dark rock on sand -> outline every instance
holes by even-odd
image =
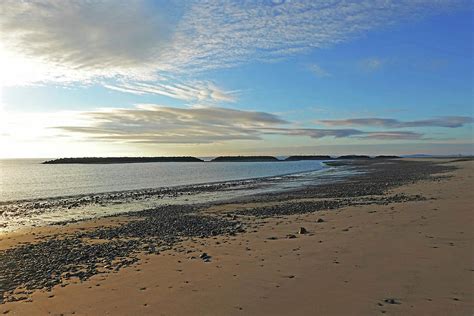
[[[307,231],[304,227],[300,227],[299,231],[297,232],[300,234],[306,234],[307,232]]]
[[[385,301],[384,302],[388,304],[402,304],[399,301],[394,298],[387,298],[383,300]]]

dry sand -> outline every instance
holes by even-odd
[[[51,292],[37,291],[32,295],[32,301],[11,302],[0,305],[0,313],[11,315],[277,315],[470,315],[474,315],[473,290],[473,241],[474,161],[454,163],[461,168],[452,173],[453,177],[439,182],[427,181],[401,187],[395,191],[411,194],[421,194],[430,199],[423,201],[353,207],[338,210],[260,220],[255,221],[255,229],[233,237],[219,237],[186,241],[182,246],[191,253],[168,251],[157,255],[143,255],[139,263],[115,273],[98,275],[83,283],[70,283],[67,287],[56,286]],[[65,227],[46,228],[10,235],[0,241],[0,249],[46,235],[58,234],[95,225],[94,221]],[[203,251],[212,256],[210,263],[197,258]],[[297,233],[300,227],[305,227],[309,233],[301,235]],[[385,299],[394,299],[394,304],[386,303]],[[287,234],[295,234],[296,238],[287,238]],[[320,218],[325,220],[321,223],[316,222]]]

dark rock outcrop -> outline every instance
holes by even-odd
[[[393,155],[380,155],[375,157],[373,158],[375,159],[397,159],[401,158],[401,157]]]
[[[332,159],[330,156],[326,155],[293,155],[295,156],[290,156],[285,159],[285,161],[295,161],[314,160],[328,160]]]
[[[215,162],[265,162],[270,161],[268,162],[275,161],[281,161],[275,157],[271,156],[221,156],[215,158],[210,161]]]
[[[102,164],[125,163],[138,163],[161,162],[204,162],[201,159],[193,157],[185,156],[187,157],[94,157],[72,158],[63,158],[51,160],[43,162],[43,164]]]
[[[370,159],[370,157],[365,155],[342,155],[344,156],[340,156],[335,159]]]

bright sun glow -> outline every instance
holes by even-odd
[[[7,85],[9,80],[12,80],[15,75],[14,70],[16,66],[12,62],[14,58],[13,59],[13,54],[9,53],[3,46],[1,42],[0,45],[0,70],[1,68],[0,75],[0,98],[1,96],[1,92],[3,87]],[[0,101],[1,103],[1,98]]]
[[[0,42],[0,87],[4,88],[10,86],[26,85],[37,82],[46,81],[51,78],[51,73],[55,67],[44,62],[38,59],[29,58],[9,49]]]

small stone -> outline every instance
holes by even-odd
[[[388,304],[401,304],[400,302],[393,298],[387,298],[383,300],[385,301],[384,302]]]
[[[321,218],[320,217],[317,221],[317,223],[321,223],[326,221],[325,220]]]
[[[300,227],[299,232],[297,233],[302,234],[306,234],[308,232],[304,227]]]
[[[287,235],[288,240],[289,239],[293,239],[297,237],[293,234],[291,234]]]

